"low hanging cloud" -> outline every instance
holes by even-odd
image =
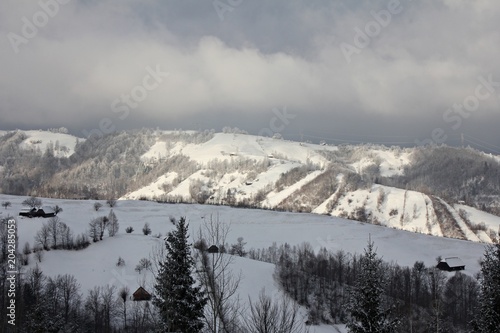
[[[408,139],[428,136],[435,127],[443,128],[450,137],[464,131],[500,146],[498,134],[486,132],[478,126],[498,119],[500,68],[496,50],[500,37],[500,3],[493,1],[420,1],[402,0],[341,2],[321,1],[300,3],[281,0],[271,4],[264,1],[220,1],[224,6],[217,8],[212,1],[113,1],[41,0],[37,3],[8,0],[0,3],[0,61],[3,70],[0,79],[0,120],[3,128],[65,126],[76,131],[95,128],[102,118],[109,118],[118,129],[154,125],[166,128],[236,126],[256,133],[269,122],[272,108],[285,107],[296,115],[301,128],[309,132],[350,128],[349,132],[407,135]],[[454,129],[442,116],[447,110],[473,93],[482,78],[491,78],[496,91],[465,118],[460,129]]]

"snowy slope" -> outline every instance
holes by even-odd
[[[302,186],[306,184],[318,176],[323,172],[321,171],[314,171],[309,174],[305,177],[296,183],[286,188],[279,192],[272,191],[272,192],[268,194],[265,200],[262,205],[264,207],[268,207],[270,208],[278,206],[280,203],[288,197],[295,191],[299,190]]]
[[[439,236],[443,236],[442,229],[442,221],[436,216],[431,198],[423,193],[378,185],[374,185],[370,190],[358,190],[348,193],[340,199],[334,209],[330,212],[326,211],[323,204],[322,210],[315,211],[319,213],[329,213],[334,216],[346,217],[357,220],[360,211],[364,213],[370,223],[386,226],[393,228]],[[493,242],[489,232],[471,230],[464,220],[459,216],[458,209],[462,208],[469,212],[469,218],[474,225],[487,221],[486,226],[493,231],[499,230],[500,218],[463,205],[455,205],[455,208],[438,198],[439,202],[444,206],[457,225],[459,232],[463,233],[466,239],[479,242]]]
[[[483,223],[488,227],[494,230],[498,230],[500,227],[500,219],[496,216],[476,209],[465,205],[456,204],[455,207],[457,210],[462,209],[464,209],[469,215],[472,220],[478,223]]]
[[[24,133],[27,137],[20,145],[20,147],[27,150],[38,151],[42,154],[45,152],[48,147],[51,147],[55,157],[68,157],[74,153],[77,140],[81,142],[85,141],[85,139],[76,137],[72,135],[41,130],[32,130],[24,131],[18,130],[17,132]],[[0,131],[0,137],[8,133],[5,131]]]
[[[323,246],[333,250],[342,249],[349,252],[361,252],[365,245],[369,234],[376,243],[381,256],[390,261],[396,261],[403,265],[411,265],[418,260],[422,260],[428,265],[432,265],[437,255],[448,256],[460,256],[472,273],[479,270],[477,260],[482,254],[484,245],[480,243],[436,237],[337,218],[328,216],[313,214],[287,213],[253,209],[240,209],[222,206],[179,204],[161,204],[145,201],[129,201],[123,200],[113,209],[119,220],[120,226],[119,237],[105,239],[104,243],[126,242],[127,238],[140,238],[131,242],[143,242],[139,250],[142,256],[148,255],[149,247],[157,241],[153,236],[143,236],[140,231],[146,221],[151,225],[152,233],[164,235],[174,227],[168,220],[170,216],[178,217],[186,215],[192,235],[212,215],[219,214],[221,220],[232,225],[227,241],[232,244],[240,236],[244,237],[248,247],[262,248],[270,246],[275,242],[295,245],[308,241],[315,249]],[[89,221],[93,218],[108,214],[110,208],[104,207],[97,213],[93,208],[94,201],[43,199],[44,205],[59,205],[65,210],[58,215],[72,230],[75,235],[87,231]],[[19,244],[27,242],[33,243],[36,232],[46,220],[39,218],[18,218]],[[0,195],[0,201],[10,200],[13,206],[2,212],[1,216],[16,215],[23,208],[21,202],[26,198],[13,196]],[[135,230],[133,234],[124,234],[124,229],[131,225]],[[127,250],[126,246],[117,246],[116,251]],[[117,259],[120,254],[110,252],[110,256]],[[94,244],[84,251],[92,251]],[[129,258],[134,261],[135,254]]]
[[[126,199],[135,200],[146,197],[151,198],[159,197],[161,195],[165,193],[164,185],[171,184],[178,175],[176,172],[170,172],[161,176],[151,184],[140,189],[136,191],[130,193],[125,196]]]
[[[207,142],[200,144],[194,144],[179,142],[172,145],[160,138],[142,157],[145,160],[162,158],[179,154],[187,156],[193,160],[204,165],[210,161],[215,159],[224,160],[229,160],[239,157],[260,160],[267,158],[282,158],[288,161],[292,161],[305,163],[309,160],[313,163],[323,165],[327,163],[325,159],[315,151],[320,148],[332,150],[336,150],[335,147],[325,147],[317,145],[307,144],[300,144],[296,142],[275,139],[243,134],[221,133],[216,133],[212,139]]]
[[[414,150],[395,147],[391,148],[373,145],[353,146],[331,146],[289,141],[243,134],[225,133],[205,133],[190,131],[157,131],[148,132],[151,136],[136,157],[139,162],[127,166],[127,170],[138,170],[133,177],[133,185],[118,193],[122,200],[140,199],[249,206],[270,209],[284,209],[292,211],[307,211],[360,220],[356,215],[362,211],[369,217],[367,221],[389,227],[439,236],[451,236],[443,231],[443,222],[436,214],[432,198],[422,193],[378,185],[370,186],[376,177],[388,177],[402,175],[404,168],[411,164]],[[73,153],[77,140],[84,141],[68,134],[33,130],[35,131],[19,131],[28,137],[19,146],[44,154],[47,146],[52,147],[56,156],[68,156]],[[484,242],[492,242],[492,231],[497,232],[500,218],[493,216],[488,217],[485,230],[471,230],[458,213],[459,208],[448,203],[445,206],[456,230],[451,237],[463,234],[465,239]],[[74,173],[84,173],[87,177],[85,186],[74,184],[77,188],[94,187],[108,188],[91,181],[97,177],[90,171],[96,163],[102,167],[98,174],[107,181],[106,171],[119,169],[116,164],[100,161],[96,158]],[[275,184],[293,169],[303,170],[278,189]],[[370,185],[350,186],[347,180],[355,173]],[[175,169],[170,163],[181,155],[187,161],[183,167]],[[471,224],[481,224],[483,218],[481,214],[470,213]],[[137,161],[128,157],[125,151],[121,156],[128,161]],[[59,183],[62,179],[55,175],[53,180]],[[0,174],[6,168],[0,164]],[[146,174],[152,171],[153,177]]]
[[[405,167],[410,165],[413,152],[411,149],[389,148],[368,145],[348,148],[349,153],[345,155],[336,147],[286,141],[243,134],[217,133],[205,142],[197,144],[180,141],[171,141],[168,136],[158,136],[157,140],[141,158],[146,163],[155,163],[176,155],[185,155],[199,166],[198,171],[174,184],[176,177],[172,177],[170,173],[146,186],[123,196],[122,199],[135,199],[143,197],[155,200],[162,197],[181,198],[184,202],[197,201],[190,190],[192,182],[201,181],[209,199],[207,203],[228,204],[227,194],[231,192],[236,203],[243,202],[252,203],[258,207],[272,209],[277,208],[288,199],[298,207],[319,214],[326,214],[354,219],[359,219],[356,214],[362,209],[369,217],[369,222],[393,228],[439,236],[443,236],[443,222],[437,217],[431,198],[423,193],[376,185],[368,189],[351,190],[344,193],[342,173],[337,174],[337,191],[315,201],[314,206],[305,206],[300,203],[305,197],[299,193],[306,184],[322,185],[314,182],[334,164],[345,165],[353,172],[365,177],[366,173],[375,170],[383,177],[402,175]],[[485,242],[492,242],[489,231],[471,231],[453,207],[447,204],[446,207],[457,225],[457,234],[464,234],[466,239]],[[276,191],[275,184],[283,174],[297,167],[306,167],[311,170],[280,190]],[[222,175],[211,168],[222,163],[238,168]],[[237,167],[249,162],[260,165],[253,170]],[[337,154],[339,160],[325,158],[327,154]],[[470,218],[473,223],[480,223],[474,214]],[[492,219],[500,223],[500,218],[493,217]],[[492,222],[493,231],[497,228]]]
[[[425,233],[438,236],[442,235],[436,222],[436,218],[433,214],[432,210],[428,211],[427,206],[431,203],[428,197],[418,192],[402,190],[379,185],[375,185],[369,190],[358,190],[350,193],[339,200],[339,203],[331,213],[333,216],[354,216],[356,209],[365,209],[366,213],[371,215],[372,222],[394,228],[411,231]]]
[[[439,199],[443,205],[447,207],[448,211],[449,211],[457,222],[460,228],[465,235],[467,239],[474,241],[480,241],[480,240],[472,230],[468,227],[466,223],[453,208],[449,205],[443,200]]]
[[[398,150],[391,149],[371,148],[363,146],[354,149],[356,150],[353,155],[356,159],[350,165],[356,172],[361,174],[367,168],[376,164],[379,166],[381,176],[388,177],[398,175],[402,175],[405,167],[411,163],[411,158],[412,152],[408,150],[396,149]]]
[[[218,215],[221,221],[231,224],[227,240],[231,244],[239,237],[244,237],[247,249],[269,247],[274,243],[296,245],[308,241],[317,251],[321,246],[333,251],[342,250],[353,253],[362,253],[369,236],[375,242],[378,254],[387,261],[392,261],[402,265],[411,265],[419,259],[429,266],[435,265],[435,257],[459,256],[466,265],[466,274],[473,275],[479,271],[478,259],[483,255],[484,245],[479,243],[429,236],[326,216],[314,214],[283,213],[271,211],[240,209],[221,206],[178,204],[160,204],[152,202],[123,200],[113,209],[120,223],[120,232],[113,238],[105,237],[103,241],[92,244],[86,249],[79,251],[53,250],[46,252],[39,266],[46,275],[69,274],[75,275],[84,293],[95,286],[114,285],[118,288],[127,285],[132,292],[141,284],[152,291],[154,283],[152,272],[139,272],[133,270],[141,258],[149,258],[153,248],[162,245],[162,238],[158,234],[164,235],[175,227],[168,221],[169,217],[187,216],[190,234],[195,235],[197,231],[209,217]],[[281,295],[281,291],[273,278],[273,265],[235,256],[232,270],[235,274],[242,273],[242,279],[238,294],[242,304],[247,304],[249,297],[256,299],[263,288],[270,295]],[[58,205],[65,210],[58,215],[71,229],[75,235],[86,231],[91,218],[109,214],[109,207],[104,206],[97,212],[92,208],[94,201],[79,201],[51,199],[43,199],[44,205]],[[21,218],[16,216],[18,229],[19,244],[21,248],[26,242],[33,244],[35,234],[46,220],[41,218]],[[15,215],[22,207],[21,203],[26,197],[0,195],[0,201],[11,201],[13,206],[1,211],[0,216]],[[140,230],[146,221],[150,224],[154,236],[144,236]],[[323,333],[332,332],[332,326],[311,327],[311,332]],[[126,265],[120,268],[115,265],[119,257],[125,260]],[[131,234],[125,234],[124,229],[130,225],[136,230]],[[30,266],[35,266],[35,258],[31,254]]]

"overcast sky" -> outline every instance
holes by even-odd
[[[463,132],[466,142],[500,153],[500,2],[496,0],[376,0],[303,0],[176,0],[43,0],[37,1],[1,0],[0,8],[0,129],[33,129],[64,126],[79,137],[100,126],[105,130],[147,127],[220,130],[225,126],[238,127],[254,134],[270,134],[278,132],[289,138],[336,143],[366,141],[413,145],[431,141],[455,145]]]

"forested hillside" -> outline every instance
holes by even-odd
[[[4,132],[0,139],[0,192],[10,194],[76,199],[103,199],[116,198],[225,205],[333,215],[369,223],[433,235],[488,242],[493,241],[500,224],[500,169],[499,158],[470,148],[457,148],[442,146],[407,148],[369,145],[349,146],[331,146],[248,135],[236,129],[225,128],[224,133],[187,131],[164,131],[149,129],[119,132],[101,137],[92,137],[86,140],[70,136],[65,130]],[[477,214],[478,210],[489,214]]]

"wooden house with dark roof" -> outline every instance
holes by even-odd
[[[133,301],[148,301],[152,299],[152,295],[148,292],[142,287],[140,287],[133,293],[132,297]]]
[[[457,257],[450,257],[444,259],[440,261],[436,267],[441,270],[449,271],[450,272],[452,271],[465,270],[465,265],[461,259]]]

